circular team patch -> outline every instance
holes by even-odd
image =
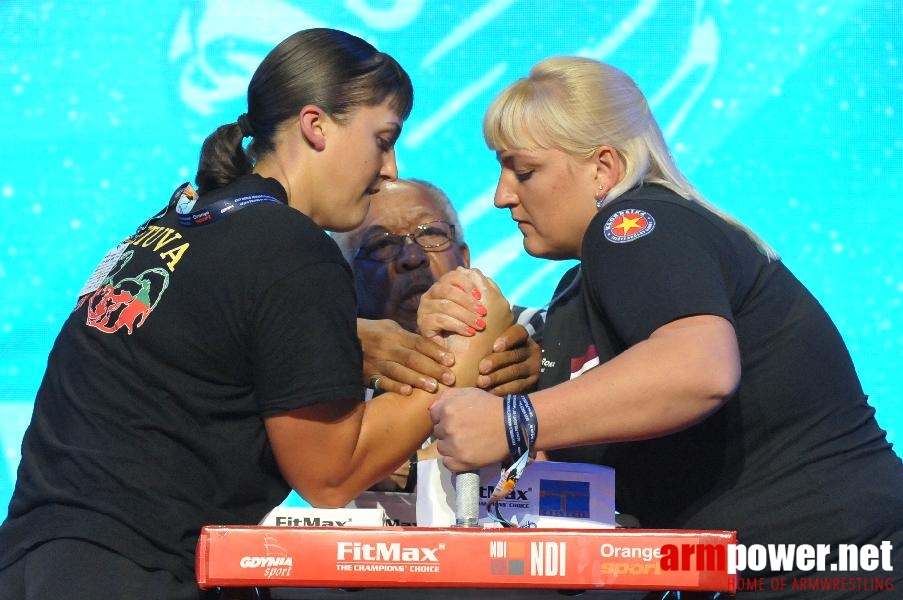
[[[655,221],[652,215],[645,211],[637,209],[626,209],[615,212],[606,222],[603,230],[605,238],[614,243],[624,243],[633,241],[652,232],[655,227]]]

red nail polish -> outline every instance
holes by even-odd
[[[477,318],[475,322],[476,327],[481,330],[485,328],[486,326],[486,322],[481,318]]]
[[[476,329],[475,329],[472,327],[468,327],[467,330],[466,330],[469,335],[472,335],[476,333]]]
[[[478,304],[475,309],[476,313],[482,316],[486,316],[488,312],[488,309],[484,306],[482,304]]]
[[[481,293],[477,288],[473,288],[472,290],[472,294],[475,299],[480,300],[482,296],[481,297]]]

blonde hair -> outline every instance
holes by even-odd
[[[483,132],[487,144],[492,150],[554,148],[581,158],[588,158],[603,144],[617,149],[625,167],[622,178],[607,194],[605,203],[611,202],[625,192],[642,183],[658,184],[689,200],[694,201],[746,233],[764,255],[776,260],[778,256],[764,240],[743,224],[705,200],[676,166],[659,127],[642,92],[630,77],[613,66],[583,57],[553,57],[535,64],[527,77],[514,82],[492,102],[484,117]]]

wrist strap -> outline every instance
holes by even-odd
[[[530,458],[530,452],[537,438],[538,432],[538,424],[535,411],[528,395],[524,394],[510,394],[504,397],[504,421],[512,464],[507,469],[503,468],[499,479],[487,504],[487,512],[505,527],[515,526],[502,516],[499,511],[498,501],[512,492],[526,467]]]
[[[509,450],[512,462],[516,461],[528,448],[528,443],[524,437],[520,422],[519,412],[517,406],[518,402],[517,395],[510,394],[505,396],[504,401],[504,422],[506,431]]]
[[[527,439],[527,451],[529,452],[535,445],[538,433],[538,423],[535,411],[531,401],[527,394],[517,394],[517,407],[520,425],[525,431],[525,436]]]

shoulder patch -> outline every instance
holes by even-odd
[[[651,214],[645,211],[637,209],[624,209],[616,212],[609,217],[604,226],[603,232],[606,239],[614,243],[624,243],[632,241],[651,233],[655,227],[655,220]]]

